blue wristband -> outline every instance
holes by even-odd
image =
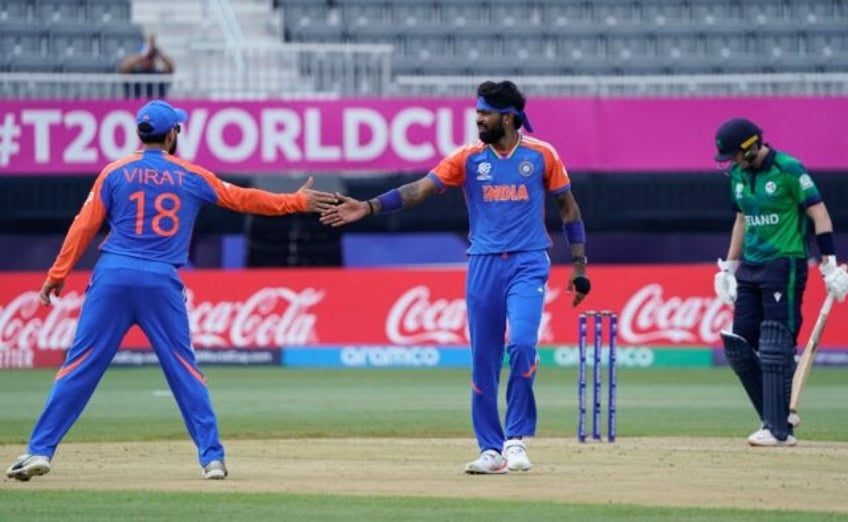
[[[403,205],[402,197],[400,193],[397,189],[392,189],[376,197],[381,203],[381,213],[386,212],[393,212],[402,209]]]
[[[563,223],[563,230],[566,241],[570,244],[579,243],[585,243],[586,240],[584,223],[581,219],[573,222]]]

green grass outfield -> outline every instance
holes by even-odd
[[[206,372],[224,440],[272,438],[317,437],[472,437],[469,415],[469,387],[467,370],[298,370],[278,368],[208,368]],[[116,492],[14,491],[0,487],[0,520],[60,520],[64,522],[124,519],[128,508],[134,520],[357,520],[380,521],[409,520],[471,520],[521,518],[535,521],[556,520],[811,520],[848,520],[846,516],[834,514],[621,506],[570,505],[536,502],[345,496],[340,495]],[[758,423],[734,375],[726,368],[710,369],[619,369],[618,432],[620,437],[745,437]],[[63,442],[185,440],[187,436],[159,368],[130,369],[114,368],[108,372],[83,415]],[[814,368],[803,399],[803,440],[848,441],[848,370]],[[21,444],[21,452],[51,384],[54,371],[0,371],[0,444]],[[539,411],[538,437],[574,437],[576,421],[576,373],[573,369],[542,368],[536,388]]]

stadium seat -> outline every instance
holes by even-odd
[[[590,3],[591,11],[588,16],[596,22],[609,25],[637,23],[641,21],[641,13],[638,4],[630,2],[620,2],[594,2]]]
[[[614,59],[615,70],[616,74],[622,75],[626,74],[631,75],[656,75],[671,73],[674,63],[659,57],[640,54],[627,56],[627,55],[620,56]]]
[[[392,25],[397,27],[414,26],[431,26],[441,24],[440,12],[435,4],[425,4],[407,5],[392,3],[388,5],[388,17]]]
[[[557,27],[572,26],[579,25],[581,21],[586,21],[589,17],[585,4],[574,2],[547,2],[543,9],[543,18],[549,26]]]
[[[848,53],[843,51],[842,53],[829,55],[819,55],[813,57],[813,62],[815,65],[815,72],[831,72],[848,73]]]
[[[673,61],[696,58],[700,57],[704,52],[702,47],[705,40],[702,36],[695,34],[685,29],[679,28],[663,28],[655,33],[656,45],[655,53],[659,57]]]
[[[705,38],[705,51],[708,56],[717,56],[727,58],[734,54],[747,52],[752,50],[754,38],[751,36],[743,34],[713,35]]]
[[[504,57],[505,50],[503,46],[503,39],[500,37],[494,37],[490,35],[462,34],[457,34],[454,38],[454,55],[459,58],[464,58],[472,61],[484,57]]]
[[[755,74],[769,71],[770,66],[767,58],[755,53],[733,53],[726,56],[724,55],[709,59],[710,66],[714,68],[715,72],[722,74]]]
[[[785,55],[796,55],[800,53],[801,49],[801,33],[791,31],[780,31],[772,33],[758,32],[755,36],[753,44],[754,50],[766,56],[773,56],[778,54]]]
[[[443,27],[467,28],[482,25],[487,25],[491,20],[485,5],[476,3],[470,3],[464,2],[455,4],[448,3],[444,3],[441,8],[441,15]]]
[[[435,38],[431,35],[414,34],[403,37],[403,45],[397,49],[395,54],[401,54],[405,57],[409,57],[415,60],[422,60],[426,62],[439,59],[444,56],[452,53],[453,40],[450,38]]]
[[[11,20],[28,20],[30,17],[29,7],[27,3],[20,0],[2,0],[0,3],[0,22]]]
[[[130,24],[106,24],[101,26],[100,30],[99,47],[99,56],[112,60],[116,63],[121,59],[131,53],[137,53],[140,49],[143,42],[143,35],[140,27]]]
[[[789,17],[798,20],[807,20],[811,17],[818,19],[840,19],[844,20],[848,13],[843,2],[835,2],[831,0],[795,0],[788,3]]]
[[[46,73],[55,72],[61,72],[62,62],[61,58],[39,54],[21,53],[23,54],[12,55],[9,60],[9,68],[10,72],[42,72]]]
[[[101,24],[109,23],[113,22],[118,23],[129,23],[131,20],[131,4],[129,0],[84,0],[86,7],[86,18],[94,23]]]
[[[641,14],[641,19],[644,24],[658,26],[678,26],[684,24],[688,18],[687,5],[682,2],[649,2],[643,3]]]
[[[730,21],[741,20],[741,10],[739,4],[725,0],[718,0],[709,2],[697,2],[692,4],[691,9],[691,19],[695,24],[711,26],[710,25],[724,24]]]
[[[677,74],[769,70],[783,64],[796,71],[804,61],[796,59],[820,51],[827,60],[817,60],[817,67],[835,67],[848,39],[848,7],[838,0],[693,0],[682,2],[670,0],[558,0],[487,0],[477,3],[466,0],[396,0],[336,0],[281,2],[289,15],[286,24],[289,41],[373,43],[393,44],[397,51],[392,61],[395,72],[426,74],[429,66],[441,72],[470,70],[466,62],[480,61],[484,71],[492,70],[499,58],[501,74],[616,74]],[[755,54],[761,55],[758,64],[749,59]]]
[[[557,56],[544,53],[539,54],[515,60],[513,60],[509,63],[507,71],[512,74],[538,76],[570,74],[574,72],[574,66],[567,60]]]
[[[540,6],[526,5],[519,3],[512,3],[508,4],[492,4],[490,13],[491,23],[493,27],[508,28],[527,29],[541,26],[544,23],[542,18],[543,14]]]
[[[84,9],[80,0],[39,0],[35,5],[35,13],[36,19],[46,22],[75,22],[81,20]]]
[[[89,26],[78,23],[58,22],[49,27],[49,38],[48,49],[50,53],[59,56],[76,56],[93,57],[97,48],[95,44],[98,38],[98,33]]]
[[[522,60],[546,55],[551,56],[555,55],[555,45],[551,38],[537,33],[533,35],[528,35],[518,39],[514,42],[509,42],[507,51],[508,58]]]
[[[843,54],[848,53],[848,34],[844,31],[841,30],[837,31],[817,31],[806,35],[806,48],[808,53],[814,55],[819,55],[839,53]]]
[[[584,57],[599,56],[605,53],[604,44],[605,41],[601,33],[589,32],[580,35],[575,32],[563,33],[556,36],[556,53],[563,58],[580,59]]]
[[[329,11],[328,7],[324,4],[314,2],[310,4],[301,4],[285,5],[281,11],[282,21],[282,25],[286,31],[293,31],[305,26],[318,24],[321,25],[326,24]]]
[[[345,35],[344,28],[340,25],[331,25],[330,24],[311,24],[298,27],[291,31],[291,40],[297,42],[320,43],[339,43],[344,41]]]
[[[348,7],[342,11],[341,17],[345,27],[349,30],[355,30],[359,27],[376,24],[386,24],[389,19],[389,13],[384,4],[366,4],[364,5],[353,5]]]
[[[8,21],[4,22],[0,22],[0,50],[5,53],[26,54],[42,54],[45,50],[46,32],[41,24],[33,22],[23,23],[15,21]]]
[[[84,57],[80,56],[72,56],[64,59],[62,63],[62,71],[70,73],[114,73],[116,69],[116,63],[110,60],[91,56]]]
[[[656,39],[652,34],[643,32],[633,31],[618,31],[611,32],[607,39],[607,54],[616,59],[623,59],[625,60],[629,57],[640,56],[654,56],[656,53]]]
[[[784,2],[768,1],[758,1],[754,0],[744,2],[740,5],[742,18],[751,21],[756,20],[759,16],[769,20],[780,20],[789,17]]]

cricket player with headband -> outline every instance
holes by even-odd
[[[480,451],[479,457],[466,465],[465,472],[473,474],[499,474],[514,470],[528,471],[531,465],[523,438],[535,435],[537,415],[533,386],[538,360],[536,347],[550,266],[547,250],[552,244],[545,227],[545,193],[552,194],[557,204],[573,262],[568,291],[574,292],[573,305],[580,303],[590,291],[590,282],[586,275],[585,232],[578,204],[571,189],[569,177],[557,153],[550,144],[528,136],[519,129],[532,132],[533,128],[525,111],[525,98],[513,82],[488,82],[478,86],[476,107],[479,140],[461,148],[443,160],[423,178],[389,191],[367,201],[360,201],[338,194],[343,203],[323,213],[320,221],[332,226],[341,226],[374,214],[393,212],[416,204],[451,187],[461,187],[464,193],[470,221],[469,264],[466,285],[466,295],[472,357],[471,394],[472,423]],[[505,429],[500,420],[498,408],[498,389],[505,350],[509,355],[509,373],[506,395]]]
[[[74,339],[28,442],[28,451],[7,469],[7,477],[23,481],[49,472],[56,448],[83,410],[116,353],[127,330],[138,324],[152,344],[190,435],[198,449],[203,479],[222,479],[227,476],[224,449],[219,439],[216,417],[208,393],[206,379],[196,363],[189,328],[184,286],[176,269],[186,264],[193,226],[202,204],[214,204],[234,211],[270,215],[324,211],[337,201],[333,194],[311,190],[312,177],[295,194],[279,194],[234,186],[219,179],[210,171],[174,156],[182,123],[188,118],[186,112],[157,99],[144,105],[137,113],[137,131],[144,149],[106,166],[95,179],[91,192],[70,227],[58,257],[49,271],[40,293],[41,303],[50,306],[51,295],[59,297],[67,276],[105,221],[111,231],[100,247],[101,254],[91,276]]]
[[[844,265],[837,265],[831,218],[809,173],[797,159],[762,142],[762,129],[748,119],[734,118],[721,125],[716,134],[716,161],[729,163],[730,197],[736,217],[726,258],[718,260],[719,271],[714,278],[716,295],[726,304],[734,305],[733,332],[722,332],[726,359],[739,378],[761,421],[761,427],[749,436],[748,444],[758,447],[793,446],[797,444],[789,418],[789,404],[794,372],[797,337],[802,322],[801,305],[808,274],[806,238],[812,226],[821,259],[819,267],[827,289],[841,302],[848,292],[848,274]]]

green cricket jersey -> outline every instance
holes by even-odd
[[[735,164],[730,172],[730,182],[731,197],[737,212],[741,212],[745,218],[743,259],[750,262],[760,263],[786,257],[807,258],[805,238],[810,223],[806,215],[806,208],[822,201],[819,193],[810,175],[799,161],[790,155],[771,149],[760,169],[755,172],[743,170]]]

